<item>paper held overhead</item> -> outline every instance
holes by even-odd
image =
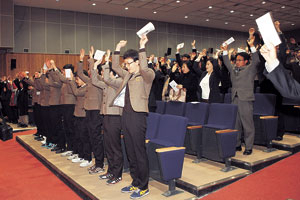
[[[43,68],[45,70],[49,69],[48,68],[46,64],[47,63],[44,63]]]
[[[184,47],[184,43],[181,43],[177,45],[177,49],[180,49]]]
[[[72,73],[71,69],[65,69],[65,74],[66,78],[71,78],[71,73]]]
[[[281,42],[280,37],[279,37],[274,25],[271,13],[270,12],[256,19],[256,22],[259,30],[264,42],[266,45],[270,43],[274,45],[275,46],[279,45]]]
[[[169,83],[169,84],[174,91],[177,92],[180,90],[176,87],[177,85],[177,84],[174,80]]]
[[[94,57],[95,60],[101,60],[102,62],[103,57],[106,52],[105,51],[97,50],[96,51]]]
[[[223,43],[222,46],[225,46],[230,44],[234,42],[235,41],[233,37],[230,38]]]
[[[147,24],[141,29],[137,32],[137,34],[141,39],[143,35],[146,35],[150,32],[154,30],[155,30],[155,29],[154,25],[150,22]]]

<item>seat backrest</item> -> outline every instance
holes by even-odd
[[[209,104],[207,103],[192,103],[190,102],[186,104],[185,114],[184,116],[188,118],[188,123],[191,124],[197,124],[202,125],[206,123],[207,121],[208,112]]]
[[[156,107],[157,105],[156,110],[155,112],[160,114],[164,114],[165,112],[166,102],[162,101],[156,101]]]
[[[232,93],[225,93],[224,99],[224,103],[229,104],[231,104],[232,100]]]
[[[226,129],[234,129],[236,120],[237,112],[237,105],[232,104],[212,103],[211,102],[209,109],[208,119],[207,124],[213,124],[226,127]]]
[[[185,104],[187,103],[175,101],[170,101],[166,103],[166,107],[165,114],[181,116],[184,116],[185,110]]]
[[[161,114],[157,113],[148,112],[150,113],[148,113],[147,122],[146,139],[150,139],[150,140],[156,137],[157,133],[157,131],[160,121]]]
[[[177,116],[173,115],[168,115],[166,114],[161,116],[159,125],[158,127],[156,139],[162,140],[171,145],[176,146],[178,147],[183,146],[188,120],[186,117]]]
[[[253,106],[253,113],[256,115],[274,115],[275,113],[276,95],[272,94],[256,93],[255,94],[255,100]]]

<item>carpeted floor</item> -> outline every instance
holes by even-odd
[[[300,200],[300,153],[296,154],[278,162],[249,176],[234,183],[201,199],[202,200]]]
[[[16,133],[14,133],[14,139],[4,142],[0,140],[0,199],[17,200],[54,200],[71,200],[82,199],[60,180],[49,170],[19,144],[15,140],[15,135],[21,135],[32,134],[36,132],[36,130],[32,130]]]

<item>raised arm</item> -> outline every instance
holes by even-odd
[[[83,62],[85,54],[85,51],[86,50],[82,49],[80,51],[80,60],[77,66],[77,74],[80,79],[84,82],[86,83],[89,82],[90,78],[83,73]],[[89,61],[91,59],[90,57]],[[90,64],[90,61],[89,62]]]
[[[95,62],[94,67],[90,69],[91,75],[92,84],[97,87],[102,89],[106,87],[106,84],[102,81],[98,79],[98,72],[97,65],[100,64],[101,60],[97,60],[99,61]]]
[[[85,93],[85,90],[82,90],[78,89],[76,84],[74,80],[69,80],[69,84],[74,95],[77,96],[81,96],[81,97],[85,95],[86,91]]]
[[[104,70],[103,79],[105,83],[111,87],[116,88],[114,89],[118,89],[121,86],[122,82],[122,78],[118,78],[118,79],[114,77],[111,77],[109,67],[109,61],[106,56],[105,60],[106,58],[106,64],[102,66],[103,70]],[[107,55],[109,55],[108,52]]]
[[[155,76],[155,75],[154,71],[150,68],[148,68],[147,59],[146,55],[145,46],[148,41],[148,39],[146,35],[143,35],[141,39],[140,40],[140,45],[139,58],[140,66],[139,64],[140,69],[140,73],[142,76],[145,82],[150,83],[154,80]]]
[[[128,41],[122,40],[117,44],[117,45],[114,53],[112,57],[112,68],[119,76],[123,78],[127,74],[129,73],[125,70],[121,68],[120,63],[120,52],[121,48],[126,46],[127,42]]]
[[[223,61],[225,66],[230,73],[232,73],[233,67],[233,66],[230,61],[229,59],[228,52],[228,46],[226,43],[223,47],[223,43],[220,48],[221,48],[222,51],[223,49]]]
[[[194,62],[193,64],[193,68],[195,72],[198,77],[202,77],[201,76],[203,72],[203,71],[200,67],[199,69],[199,64],[201,60],[201,58],[204,56],[202,55],[204,54],[200,53],[197,58]]]

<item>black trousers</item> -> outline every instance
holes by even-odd
[[[69,151],[72,151],[74,147],[74,117],[73,112],[74,114],[75,105],[73,104],[63,104],[65,105],[61,105],[61,108],[63,120],[63,126],[65,135],[63,136],[65,137],[64,144],[62,144],[63,148],[65,148]],[[66,147],[67,145],[67,149]]]
[[[35,125],[36,125],[38,134],[42,135],[44,133],[41,133],[41,106],[39,104],[35,103],[33,106],[33,114]]]
[[[19,116],[18,111],[18,107],[16,106],[10,106],[10,112],[11,110],[10,115],[9,117],[13,123],[17,123],[18,121]]]
[[[75,154],[79,154],[79,157],[89,161],[93,160],[92,159],[92,154],[91,156],[92,151],[90,142],[90,138],[88,132],[88,130],[85,117],[76,117],[74,118],[75,130],[75,136],[73,152]]]
[[[100,114],[100,110],[86,110],[86,123],[88,127],[88,131],[90,138],[90,142],[92,147],[92,151],[94,154],[96,167],[100,167],[103,168],[104,164],[104,150],[103,139],[103,135],[101,132],[101,128],[103,120],[103,118]]]
[[[49,117],[50,107],[48,106],[40,106],[40,123],[41,135],[45,136],[46,138],[46,142],[47,144],[52,143],[52,140],[50,132],[50,122]]]
[[[108,173],[113,174],[115,178],[116,177],[122,177],[123,163],[123,158],[121,142],[121,116],[117,115],[104,115],[103,121],[104,143],[105,151],[108,162]]]
[[[122,120],[122,129],[123,129],[125,145],[130,168],[130,174],[133,180],[132,185],[139,188],[139,189],[144,190],[148,188],[149,176],[149,165],[148,156],[146,152],[145,138],[147,123],[146,119],[147,113],[129,112],[123,111]]]
[[[60,148],[65,148],[65,136],[62,124],[62,109],[61,105],[51,105],[50,108],[49,116],[50,126],[50,133],[49,133],[51,140],[50,142],[56,144]]]

